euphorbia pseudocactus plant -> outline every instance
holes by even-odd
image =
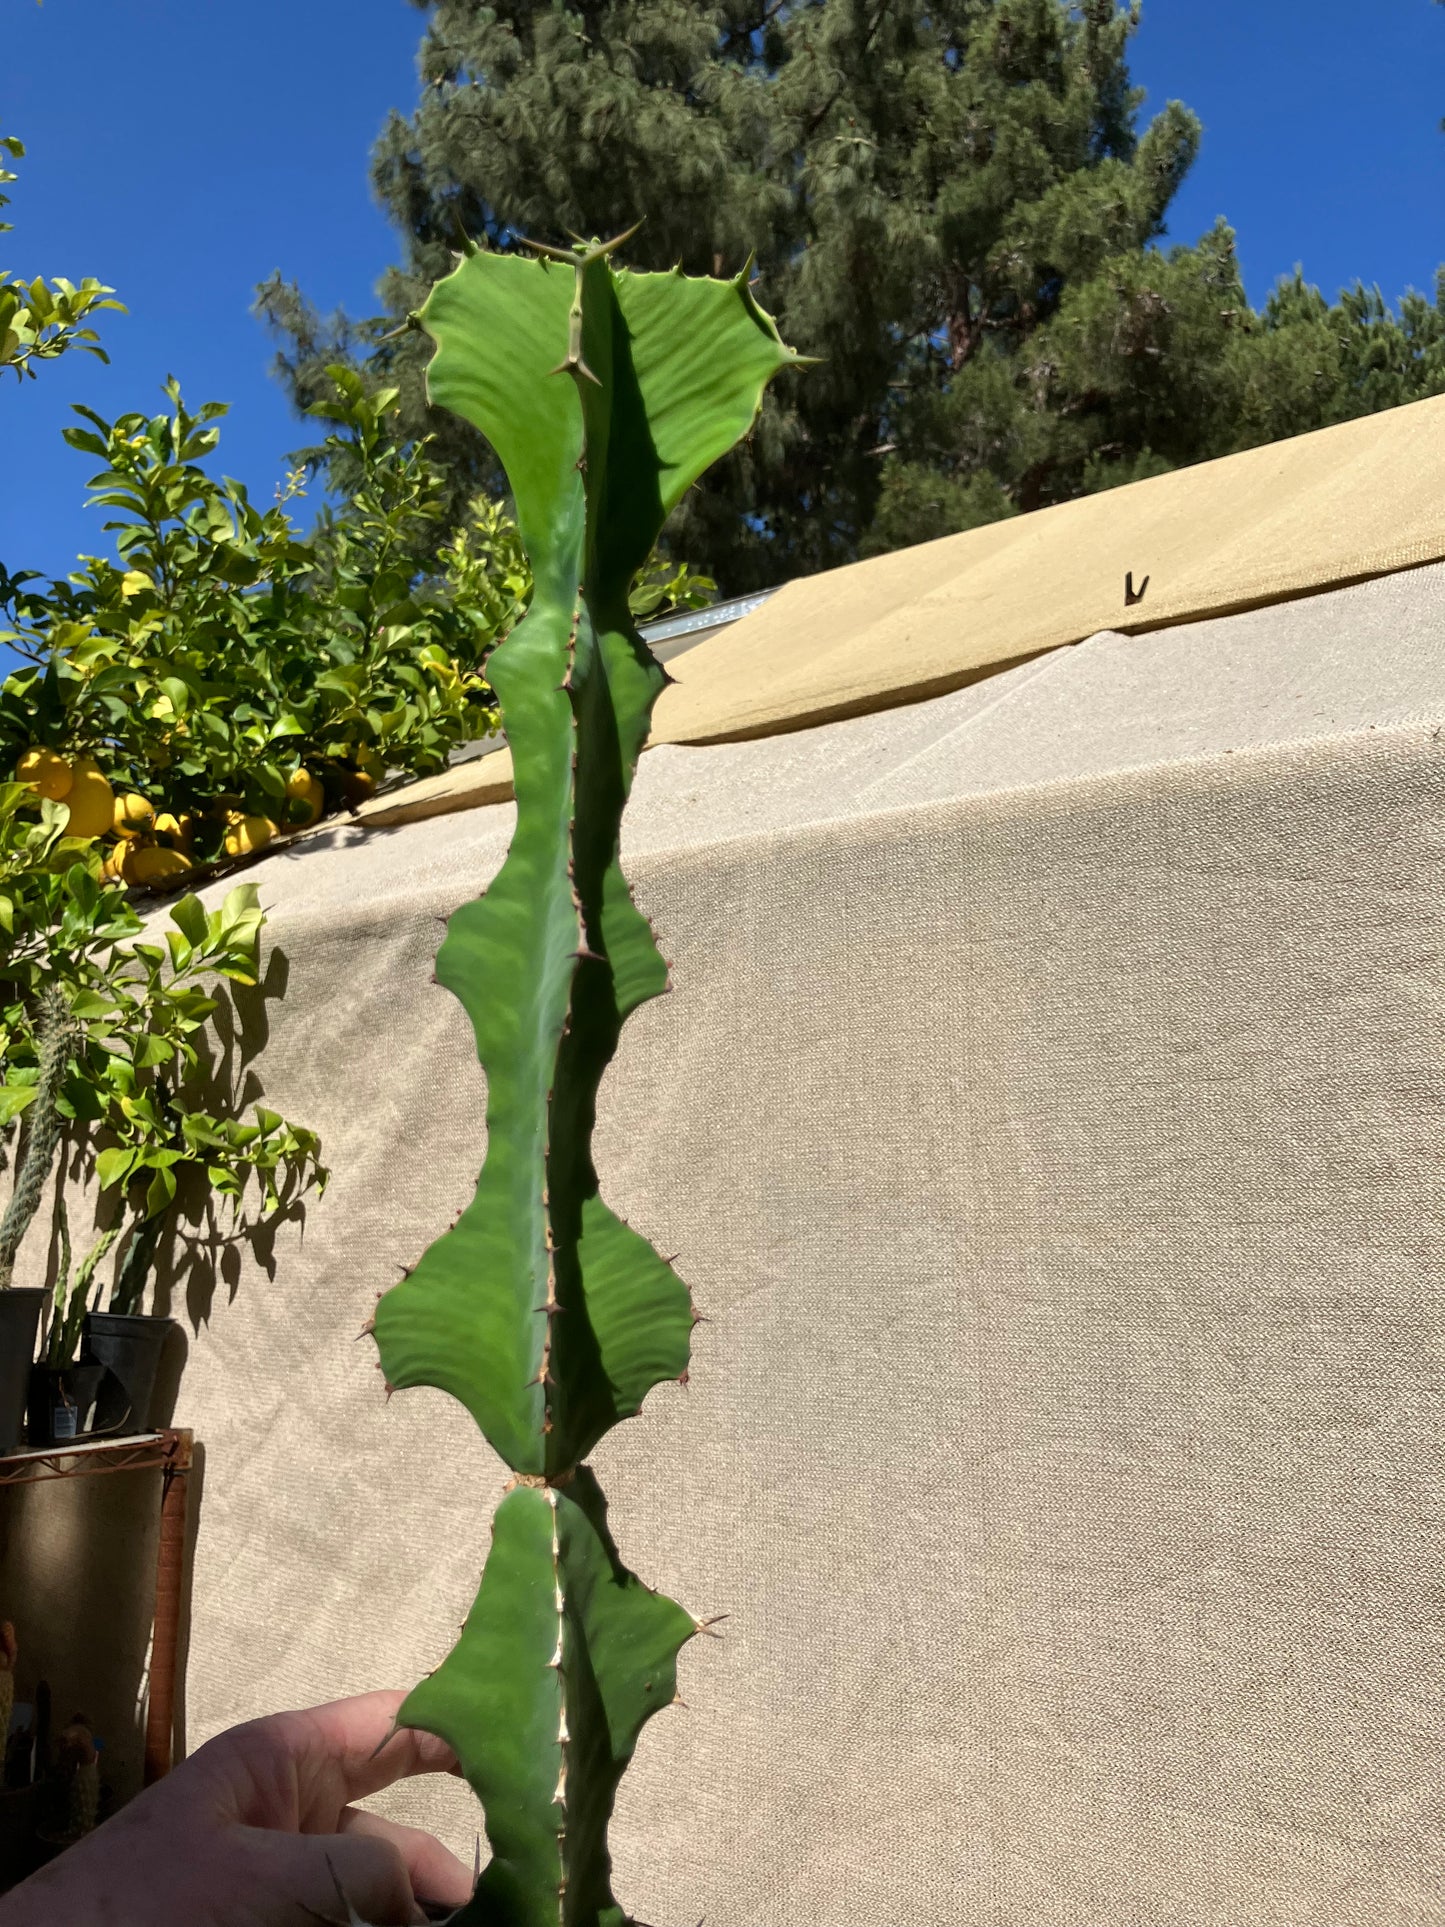
[[[513,761],[517,822],[506,861],[488,890],[451,916],[436,973],[468,1011],[488,1085],[486,1157],[473,1203],[375,1308],[374,1333],[388,1387],[437,1386],[462,1402],[514,1476],[497,1510],[481,1587],[455,1648],[403,1703],[397,1722],[444,1738],[483,1804],[491,1857],[456,1927],[626,1927],[611,1888],[607,1831],[617,1786],[646,1718],[674,1699],[677,1653],[704,1623],[643,1585],[619,1560],[587,1454],[657,1383],[686,1377],[694,1312],[688,1290],[663,1258],[603,1203],[590,1149],[599,1084],[629,1013],[667,988],[667,968],[619,867],[620,823],[656,697],[668,680],[629,615],[628,588],[680,496],[753,425],[769,378],[796,361],[740,276],[728,281],[619,270],[613,242],[525,255],[472,252],[434,290],[417,320],[435,342],[429,394],[486,435],[506,470],[536,582],[529,614],[487,663]]]

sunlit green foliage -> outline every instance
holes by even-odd
[[[8,369],[21,379],[36,376],[39,361],[52,360],[77,347],[107,361],[97,333],[88,323],[90,317],[103,309],[122,310],[122,304],[112,298],[114,290],[89,277],[76,284],[60,276],[48,281],[42,277],[27,280],[0,271],[0,373]],[[6,159],[21,159],[26,152],[23,143],[14,136],[0,135],[0,189],[11,184],[19,177],[3,164]],[[11,231],[14,224],[0,220],[0,233]],[[8,204],[10,197],[0,191],[0,208]]]

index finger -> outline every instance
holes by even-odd
[[[408,1776],[458,1770],[455,1755],[440,1739],[412,1728],[397,1728],[396,1717],[406,1696],[401,1691],[378,1691],[302,1710],[273,1715],[234,1729],[211,1743],[196,1760],[220,1771],[230,1811],[245,1824],[306,1832],[335,1830],[344,1807]]]

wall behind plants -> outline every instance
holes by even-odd
[[[1329,1918],[1341,1890],[1372,1927],[1430,1918],[1435,1818],[1413,1795],[1438,1763],[1444,1629],[1428,1501],[1445,1434],[1430,1363],[1445,1342],[1437,1247],[1445,1184],[1438,1153],[1442,762],[1428,717],[1445,687],[1445,568],[1224,621],[1072,648],[957,695],[780,738],[644,755],[622,855],[642,907],[664,935],[677,989],[638,1013],[602,1093],[597,1156],[616,1206],[687,1275],[704,1316],[690,1385],[666,1388],[598,1454],[619,1537],[646,1582],[727,1623],[683,1657],[681,1708],[649,1726],[621,1791],[617,1882],[643,1920],[736,1927],[839,1927],[841,1917],[939,1927],[1070,1917],[1099,1926]],[[262,869],[277,938],[306,969],[274,1028],[279,1100],[323,1131],[337,1176],[276,1291],[244,1289],[198,1339],[185,1394],[212,1453],[191,1662],[193,1739],[255,1709],[415,1678],[450,1649],[475,1587],[475,1547],[503,1475],[464,1414],[422,1390],[387,1401],[359,1331],[378,1291],[473,1191],[484,1091],[464,1016],[428,978],[442,917],[495,874],[513,825],[501,804],[388,831],[357,861],[324,838]],[[392,1808],[470,1852],[476,1809],[463,1788],[415,1783]],[[1362,1780],[1388,1805],[1362,1815]],[[456,1094],[439,1130],[435,1086]]]

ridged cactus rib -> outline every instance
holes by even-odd
[[[376,1308],[375,1333],[388,1384],[439,1386],[462,1402],[519,1481],[499,1507],[482,1586],[456,1649],[406,1701],[400,1720],[446,1738],[484,1804],[492,1859],[459,1922],[471,1927],[626,1927],[612,1894],[606,1836],[616,1786],[647,1716],[674,1697],[676,1653],[699,1627],[687,1612],[645,1588],[620,1564],[585,1454],[659,1382],[685,1376],[693,1315],[689,1293],[665,1261],[602,1202],[591,1150],[598,1088],[629,1012],[667,987],[667,969],[619,867],[620,822],[665,673],[642,642],[629,613],[628,588],[681,494],[752,425],[768,378],[794,360],[741,278],[727,282],[616,272],[603,246],[536,259],[475,253],[434,290],[420,318],[438,347],[429,372],[431,395],[485,433],[507,471],[536,583],[530,614],[488,662],[513,760],[518,822],[506,861],[487,893],[452,916],[436,974],[468,1010],[488,1084],[486,1157],[473,1203]]]

